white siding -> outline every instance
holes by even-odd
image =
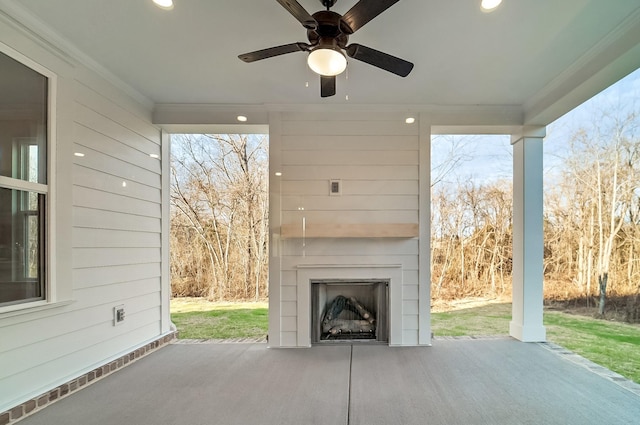
[[[272,177],[271,192],[272,214],[270,218],[274,243],[270,267],[279,271],[271,275],[271,293],[279,292],[280,301],[270,313],[279,316],[279,331],[272,329],[271,345],[288,346],[305,346],[309,342],[300,340],[304,330],[300,330],[299,314],[306,315],[305,302],[300,302],[296,282],[299,265],[350,265],[397,264],[402,266],[402,286],[396,293],[401,294],[402,300],[391,300],[395,305],[402,306],[402,331],[393,338],[403,344],[417,344],[418,323],[419,240],[409,238],[336,238],[304,239],[300,238],[280,239],[279,225],[340,224],[365,223],[374,224],[419,223],[420,181],[420,147],[419,126],[406,125],[400,114],[329,113],[315,114],[300,112],[285,112],[272,119],[270,139],[271,172],[281,171],[282,177]],[[330,180],[341,180],[341,196],[329,196]]]
[[[56,203],[54,226],[56,230],[55,253],[55,278],[59,304],[47,309],[0,314],[0,412],[159,337],[164,314],[161,289],[161,238],[162,212],[161,161],[153,158],[149,154],[161,155],[160,130],[151,124],[151,110],[68,57],[49,50],[6,21],[0,19],[0,37],[12,41],[11,47],[58,75],[56,135],[57,160],[52,194]],[[113,306],[124,304],[127,318],[120,326],[112,326]],[[73,156],[74,152],[82,152],[84,157]]]

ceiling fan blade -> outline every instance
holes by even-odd
[[[321,76],[321,97],[328,97],[332,96],[336,94],[336,76]]]
[[[298,42],[300,43],[293,43],[269,48],[247,53],[239,55],[238,58],[247,63],[285,54],[292,53],[300,51],[307,51],[311,46],[305,43]]]
[[[413,68],[413,63],[404,60],[380,51],[358,44],[351,44],[345,49],[348,56],[357,60],[359,60],[382,69],[405,78],[410,73]]]
[[[391,6],[400,0],[361,0],[342,16],[342,23],[341,27],[342,31],[348,34],[352,34],[367,23],[383,12]]]
[[[305,28],[313,30],[317,28],[318,24],[314,18],[295,0],[276,0],[280,4],[292,14]]]

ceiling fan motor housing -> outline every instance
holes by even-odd
[[[318,11],[312,15],[318,24],[317,29],[309,29],[307,32],[307,37],[311,45],[314,46],[319,45],[331,47],[338,47],[342,49],[346,47],[348,40],[348,34],[344,33],[341,28],[341,15],[335,12],[329,11]]]

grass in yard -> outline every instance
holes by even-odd
[[[559,312],[545,312],[544,322],[547,329],[548,340],[556,343],[640,384],[640,326],[571,315]]]
[[[432,331],[435,336],[498,335],[507,335],[509,330],[509,323],[511,319],[511,303],[493,303],[478,307],[461,309],[444,312],[432,313]]]
[[[179,339],[222,339],[248,337],[265,337],[268,329],[268,308],[266,302],[250,303],[218,303],[196,298],[176,298],[171,301],[171,317],[179,332]]]
[[[547,330],[547,339],[640,384],[640,326],[602,320],[554,311],[544,311],[544,324]],[[432,330],[436,336],[491,335],[507,335],[511,318],[511,303],[495,303],[479,307],[436,313],[432,313]]]

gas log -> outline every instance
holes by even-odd
[[[369,323],[373,324],[375,320],[372,314],[367,310],[364,307],[355,297],[350,297],[349,300],[350,304],[355,307],[357,311],[363,319],[368,321]]]
[[[374,316],[354,297],[347,298],[343,296],[337,296],[328,307],[322,322],[322,333],[330,336],[334,336],[343,333],[374,333],[376,329]],[[360,316],[361,320],[350,320],[337,318],[346,309],[353,312]]]
[[[326,331],[323,323],[323,331],[333,336],[342,333],[354,333],[371,332],[371,333],[375,331],[375,326],[366,320],[351,320],[336,319],[329,321],[326,325]]]

